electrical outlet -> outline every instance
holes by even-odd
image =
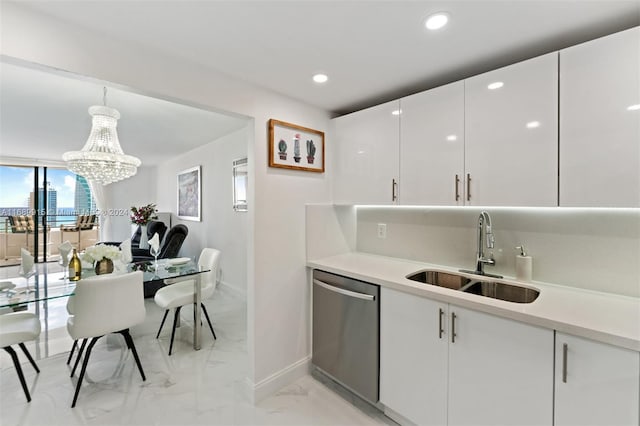
[[[387,234],[387,228],[386,224],[382,223],[379,223],[378,226],[377,230],[378,238],[383,239],[385,239]]]

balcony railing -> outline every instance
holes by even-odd
[[[64,241],[68,241],[77,249],[81,251],[97,242],[99,237],[99,227],[96,215],[48,215],[39,217],[31,216],[23,217],[18,227],[17,216],[0,216],[0,259],[5,264],[15,264],[20,262],[21,247],[35,254],[35,243],[36,239],[35,228],[35,220],[39,219],[38,233],[37,237],[38,245],[38,260],[42,262],[58,255],[58,246]],[[42,224],[46,222],[46,227]]]

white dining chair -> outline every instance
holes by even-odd
[[[68,297],[66,307],[67,313],[69,316],[74,315],[75,312],[74,307],[75,300],[73,295],[72,295]],[[74,353],[77,348],[78,344],[78,340],[74,340],[67,361],[67,365],[69,365],[72,359]]]
[[[75,406],[91,352],[99,338],[111,333],[119,333],[124,337],[127,347],[132,353],[143,380],[146,380],[129,328],[144,321],[146,313],[143,292],[143,274],[140,270],[126,274],[108,274],[91,277],[78,281],[75,290],[72,310],[74,314],[68,318],[67,325],[68,332],[75,341],[83,339],[76,363],[71,373],[72,377],[86,346],[86,352],[83,359],[81,371],[78,380],[71,408]]]
[[[169,352],[171,356],[176,327],[179,317],[181,308],[186,305],[195,304],[194,297],[194,280],[185,280],[163,287],[157,291],[154,297],[156,304],[165,310],[163,318],[156,336],[156,340],[160,334],[170,309],[175,309]],[[201,300],[211,297],[216,289],[221,251],[211,248],[204,248],[201,253],[198,262],[198,266],[202,269],[207,269],[211,271],[200,274],[201,286]],[[214,339],[218,339],[217,338],[205,306],[202,302],[201,307],[205,316]],[[194,317],[194,321],[199,320]]]
[[[24,344],[24,342],[36,339],[39,336],[41,329],[39,318],[34,314],[26,312],[17,312],[0,315],[0,345],[11,357],[28,403],[32,400],[29,392],[19,360],[15,351],[11,346],[17,344],[22,350],[38,374],[40,371],[38,367]]]

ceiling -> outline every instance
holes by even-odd
[[[199,0],[39,1],[21,0],[19,4],[73,25],[81,26],[133,45],[159,52],[176,59],[214,69],[339,114],[400,97],[640,24],[640,0],[486,0],[424,1],[385,0],[247,1]],[[450,24],[436,33],[424,29],[424,18],[437,10],[450,13]],[[313,83],[310,77],[320,70],[330,77],[324,85]]]
[[[61,160],[62,153],[73,150],[80,150],[88,138],[91,128],[91,117],[88,113],[89,106],[103,104],[103,86],[97,82],[78,79],[52,72],[3,63],[0,75],[0,136],[3,157],[48,160]],[[118,110],[121,115],[118,125],[118,136],[124,152],[142,159],[144,166],[154,165],[217,139],[245,126],[247,120],[146,96],[111,87],[107,91],[107,105]]]
[[[245,1],[191,0],[43,1],[20,0],[13,4],[64,23],[106,35],[113,40],[190,64],[206,67],[302,101],[339,115],[440,85],[640,24],[640,1],[597,0],[385,1],[344,0],[338,1]],[[91,128],[88,106],[102,104],[102,85],[94,81],[3,63],[0,75],[0,135],[3,156],[54,159],[60,158],[63,151],[81,149]],[[144,165],[151,165],[214,140],[246,125],[244,119],[152,98],[110,87],[106,103],[123,114],[118,125],[120,140],[125,153],[143,158]],[[436,11],[447,11],[451,17],[449,25],[435,33],[425,30],[423,23],[425,17]],[[312,82],[311,75],[320,71],[329,75],[329,81],[322,85]]]

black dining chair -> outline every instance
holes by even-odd
[[[152,238],[155,233],[158,233],[161,242],[167,230],[167,226],[163,222],[159,221],[150,221],[147,225],[147,231],[148,241]],[[131,248],[138,250],[141,236],[141,228],[139,225],[131,238]],[[98,244],[102,244],[118,246],[123,242],[121,241],[103,241]],[[150,256],[147,249],[146,251],[146,255]],[[141,252],[140,255],[145,255],[145,252]]]
[[[167,234],[157,259],[174,258],[178,256],[180,250],[189,232],[187,226],[179,224],[172,227]],[[134,263],[147,260],[154,260],[154,257],[149,254],[151,253],[142,253],[138,250],[132,250],[133,258]]]
[[[150,221],[147,225],[147,231],[148,241],[152,238],[155,233],[158,233],[159,239],[161,243],[165,234],[168,228],[163,222],[159,221]],[[131,245],[132,249],[138,249],[140,241],[141,235],[141,228],[142,227],[138,226],[136,231],[131,239]]]

